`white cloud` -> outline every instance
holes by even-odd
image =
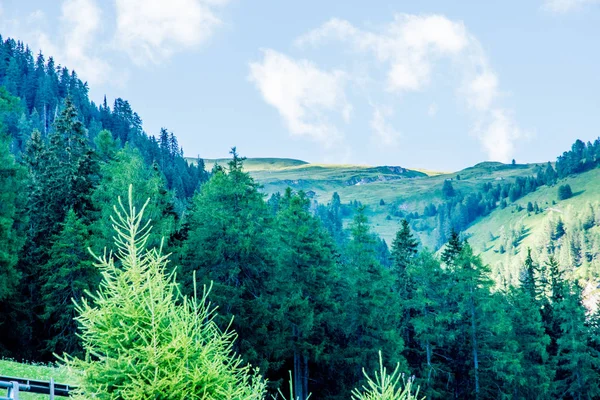
[[[350,119],[352,107],[346,100],[344,89],[347,80],[344,72],[336,70],[330,72],[319,69],[315,64],[306,60],[296,60],[270,49],[265,49],[263,53],[263,60],[250,63],[250,69],[249,80],[255,84],[266,102],[277,109],[289,130],[293,135],[306,136],[323,144],[329,146],[341,140],[343,136],[333,123],[328,119],[327,114],[334,112],[339,114],[347,123]]]
[[[101,30],[101,11],[94,0],[66,0],[62,6],[61,23],[66,28],[61,39],[60,49],[56,52],[59,57],[64,58],[64,64],[77,72],[82,80],[95,84],[106,81],[111,73],[111,68],[104,58],[94,55],[96,45],[96,36]]]
[[[379,90],[400,94],[424,91],[430,85],[434,71],[441,62],[447,61],[463,76],[457,87],[457,95],[466,105],[475,121],[486,121],[486,124],[478,123],[474,133],[491,159],[506,160],[509,153],[513,151],[514,143],[521,135],[514,119],[508,112],[500,110],[496,104],[500,93],[498,77],[491,67],[486,55],[477,39],[468,31],[462,22],[453,21],[441,15],[417,15],[397,14],[392,22],[377,29],[366,30],[358,28],[346,20],[333,19],[297,39],[295,43],[300,49],[309,46],[319,46],[334,42],[340,42],[349,46],[357,53],[373,61],[378,69],[384,68],[385,80],[379,82]],[[376,114],[370,124],[379,126],[372,132],[380,138],[385,136],[394,129],[385,123],[384,114]],[[429,114],[434,116],[436,111],[430,108]]]
[[[389,63],[387,90],[399,92],[420,90],[429,83],[433,64],[439,57],[456,54],[462,51],[468,44],[469,39],[465,28],[462,23],[452,21],[442,16],[437,15],[419,16],[403,14],[398,14],[392,23],[386,25],[378,32],[365,31],[355,27],[347,21],[336,19],[332,19],[318,28],[307,33],[296,40],[297,46],[318,45],[334,40],[350,43],[358,52],[372,52],[380,62]]]
[[[177,51],[197,46],[208,40],[216,28],[222,24],[221,20],[215,15],[216,8],[226,4],[229,0],[171,0],[167,2],[163,0],[116,0],[117,28],[114,40],[116,46],[126,52],[135,63],[143,65],[148,62],[159,63]]]
[[[373,106],[373,115],[370,124],[375,138],[378,144],[386,146],[396,146],[401,135],[392,125],[387,122],[387,119],[393,115],[393,110],[389,107],[385,107]]]
[[[51,22],[42,10],[35,10],[21,20],[15,19],[10,21],[10,25],[2,27],[12,32],[10,34],[28,43],[35,54],[39,50],[43,51],[47,58],[51,56],[59,63],[75,71],[81,80],[86,81],[93,85],[105,82],[112,74],[112,70],[105,58],[100,56],[96,40],[98,36],[102,31],[102,13],[95,0],[64,0],[61,5],[61,11],[57,30],[51,36],[45,29]]]
[[[474,131],[479,138],[491,159],[508,163],[512,158],[516,141],[527,136],[517,125],[509,112],[502,109],[492,109],[489,114],[485,116],[486,120],[481,122]]]
[[[600,2],[599,0],[544,0],[543,8],[549,11],[556,13],[564,13],[578,9],[586,5],[591,4],[599,4]]]
[[[57,63],[76,71],[80,79],[93,85],[105,82],[110,77],[114,79],[110,65],[100,54],[97,42],[98,35],[102,32],[102,13],[95,0],[64,0],[61,5],[61,11],[58,24],[54,21],[49,21],[47,15],[40,9],[35,10],[25,17],[20,19],[2,20],[2,30],[28,44],[34,53],[41,49],[47,58],[52,56]],[[50,24],[58,27],[51,35],[47,33]]]
[[[465,90],[466,92],[466,99],[469,106],[477,110],[482,111],[489,110],[498,93],[498,79],[495,73],[489,70],[486,70],[471,78],[466,84]]]

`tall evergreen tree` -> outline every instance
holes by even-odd
[[[9,139],[0,135],[0,269],[0,330],[5,333],[0,336],[0,354],[7,356],[14,355],[9,351],[15,349],[19,338],[25,326],[19,323],[17,314],[20,301],[18,290],[21,278],[21,274],[18,268],[19,254],[25,240],[26,234],[27,217],[25,213],[25,199],[23,195],[25,188],[25,171],[17,164],[9,150]]]
[[[452,264],[457,256],[459,255],[463,248],[463,242],[461,241],[459,233],[455,230],[452,230],[451,233],[450,238],[444,250],[441,255],[441,259],[444,263],[448,265]]]
[[[73,210],[69,210],[60,232],[54,239],[49,252],[49,260],[43,268],[41,279],[42,281],[41,292],[43,303],[43,319],[50,334],[46,341],[44,351],[48,354],[61,354],[65,352],[74,355],[80,354],[81,349],[77,332],[76,312],[73,300],[79,299],[87,292],[95,291],[100,280],[100,276],[88,251],[89,243],[89,230],[76,215]]]
[[[211,297],[222,313],[217,322],[226,327],[234,315],[232,326],[240,336],[236,348],[245,360],[257,366],[269,376],[272,371],[278,369],[280,357],[275,357],[274,363],[270,366],[272,354],[277,352],[277,338],[270,334],[277,328],[273,312],[277,304],[273,294],[276,288],[271,284],[276,264],[274,243],[273,218],[254,179],[243,170],[243,160],[233,147],[231,160],[226,170],[217,170],[192,200],[187,222],[190,228],[183,246],[183,258],[180,278],[184,295],[193,292],[192,272],[195,271],[200,282],[215,282]]]
[[[410,323],[410,319],[414,316],[413,305],[412,303],[415,295],[415,284],[410,270],[417,252],[418,243],[411,231],[408,221],[404,219],[392,243],[392,249],[391,253],[392,263],[392,270],[394,283],[394,290],[400,304],[401,310],[399,314],[398,328],[402,334],[406,349],[406,357],[412,369],[419,366],[419,359],[413,352],[418,346],[415,340],[415,334]]]
[[[360,365],[368,370],[376,368],[377,362],[376,356],[378,349],[384,353],[394,362],[400,362],[402,371],[407,371],[406,361],[403,356],[404,344],[400,334],[397,330],[397,317],[399,310],[399,301],[397,297],[392,291],[393,287],[390,270],[383,267],[377,260],[375,249],[375,239],[370,230],[364,206],[360,206],[351,225],[351,239],[347,246],[345,263],[342,273],[349,280],[346,304],[347,320],[345,324],[345,331],[349,342],[345,357],[352,360],[353,366]],[[357,382],[361,379],[361,372],[357,367],[346,372],[346,379]]]
[[[332,239],[309,210],[310,202],[303,192],[294,195],[289,187],[281,199],[282,206],[276,217],[276,231],[279,242],[279,249],[277,259],[279,266],[277,287],[281,292],[280,296],[282,305],[282,327],[287,334],[288,340],[280,345],[286,347],[293,366],[294,398],[306,399],[311,392],[325,394],[333,386],[327,377],[336,381],[340,378],[339,373],[329,370],[339,350],[335,343],[335,332],[339,332],[338,322],[342,314],[341,307],[338,301],[340,280],[338,268],[335,262],[335,252]]]

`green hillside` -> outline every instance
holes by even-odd
[[[589,171],[562,179],[555,186],[544,186],[516,201],[514,205],[503,209],[498,209],[487,216],[475,222],[466,232],[472,245],[492,267],[495,273],[513,281],[517,279],[515,272],[526,256],[527,247],[539,253],[547,244],[550,225],[556,224],[559,219],[565,223],[566,233],[564,239],[570,239],[574,232],[581,230],[583,215],[589,213],[590,205],[594,211],[600,210],[598,206],[600,199],[600,168]],[[569,183],[574,194],[572,198],[559,201],[557,195],[558,187]],[[587,232],[586,241],[590,242],[589,246],[597,245],[599,232],[597,224]],[[578,275],[594,275],[590,267],[597,266],[597,253],[591,261],[582,263],[584,267]],[[526,211],[528,202],[539,204],[542,210],[538,213]],[[563,259],[571,256],[568,254],[562,254],[564,265],[579,265],[571,259]],[[597,212],[592,212],[592,218],[600,219]],[[560,247],[561,242],[557,241]]]
[[[262,190],[268,196],[277,192],[283,193],[288,186],[296,191],[303,190],[314,200],[322,204],[328,204],[334,192],[338,193],[343,204],[356,200],[367,206],[367,214],[375,232],[390,243],[397,230],[402,214],[415,212],[421,214],[427,204],[443,202],[441,190],[445,180],[451,179],[455,188],[465,194],[477,191],[487,182],[508,182],[516,178],[534,175],[538,164],[521,164],[513,165],[494,162],[484,162],[454,173],[428,172],[409,169],[397,166],[381,166],[312,164],[297,160],[270,158],[248,158],[243,166],[263,186]],[[435,218],[423,219],[417,228],[420,239],[425,245],[433,247],[435,243],[434,232]],[[216,162],[225,165],[228,159],[208,160],[204,161],[207,167]],[[345,222],[350,222],[350,216]]]

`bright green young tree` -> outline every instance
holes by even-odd
[[[150,228],[142,218],[148,201],[139,210],[135,207],[131,187],[128,205],[124,206],[120,199],[113,220],[116,234],[115,243],[117,250],[115,254],[109,253],[96,257],[96,265],[102,271],[103,280],[97,293],[88,293],[92,300],[80,299],[76,306],[85,356],[81,358],[66,356],[61,360],[80,378],[79,390],[85,398],[109,399],[171,399],[258,400],[264,398],[265,382],[248,366],[242,366],[242,360],[232,353],[234,333],[221,331],[214,321],[215,313],[207,299],[207,290],[201,298],[181,296],[173,274],[168,273],[167,258],[159,249],[147,249]]]

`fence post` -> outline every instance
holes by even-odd
[[[15,381],[11,381],[12,387],[8,389],[8,397],[11,399],[18,400],[19,398],[19,382]]]
[[[54,379],[52,378],[50,378],[49,397],[50,400],[54,400],[54,394],[55,388]]]

